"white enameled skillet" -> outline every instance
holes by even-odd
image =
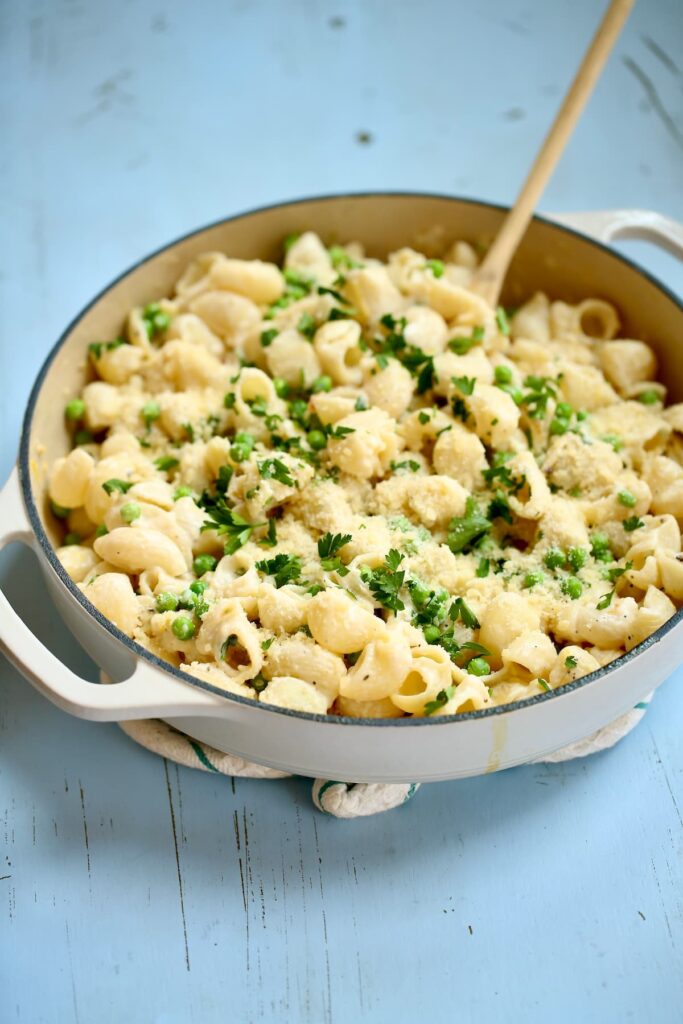
[[[210,225],[163,248],[124,273],[77,316],[50,352],[33,387],[24,422],[17,466],[0,495],[0,547],[18,539],[31,547],[39,558],[49,593],[71,632],[114,683],[99,686],[77,677],[41,644],[0,593],[0,648],[29,680],[57,706],[78,717],[109,722],[161,716],[177,728],[224,751],[290,772],[345,781],[403,782],[436,780],[485,773],[531,760],[590,734],[626,711],[670,674],[682,658],[683,609],[641,645],[610,665],[559,690],[499,708],[449,717],[364,720],[317,716],[267,706],[224,693],[177,670],[144,651],[99,614],[62,570],[51,543],[59,536],[46,499],[48,468],[70,445],[63,415],[64,402],[80,390],[87,374],[86,345],[94,339],[117,336],[128,308],[168,294],[188,261],[203,250],[223,250],[236,257],[277,259],[285,234],[311,228],[328,241],[361,240],[373,255],[383,256],[401,246],[429,247],[458,238],[486,240],[494,235],[506,210],[491,204],[436,195],[379,193],[315,198],[263,208]],[[670,401],[683,401],[683,306],[669,291],[644,271],[603,244],[617,237],[644,237],[683,257],[683,227],[659,215],[634,210],[534,219],[511,267],[502,301],[511,306],[538,289],[571,302],[590,295],[606,298],[618,307],[626,336],[644,339],[655,348]]]

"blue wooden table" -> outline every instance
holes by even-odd
[[[221,1022],[557,1022],[681,1021],[683,1012],[683,822],[683,671],[663,685],[643,723],[617,749],[585,761],[522,768],[491,777],[427,786],[404,808],[373,819],[339,822],[312,810],[307,780],[237,781],[177,768],[134,746],[116,727],[78,722],[55,710],[4,662],[0,666],[0,1021],[57,1024],[217,1024]],[[79,2],[68,0],[27,0],[0,8],[2,266],[0,270],[0,477],[11,470],[26,395],[48,348],[83,303],[135,258],[197,225],[260,203],[313,193],[371,188],[421,188],[510,202],[598,17],[593,0],[442,2],[311,0]],[[545,210],[648,206],[683,219],[683,74],[676,63],[683,49],[681,0],[641,0],[546,196]],[[94,670],[47,605],[32,555],[10,549],[0,561],[0,580],[31,625],[66,662],[92,676]],[[682,269],[668,258],[631,244],[626,250],[679,290]]]

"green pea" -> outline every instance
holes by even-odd
[[[563,592],[573,600],[579,599],[583,591],[583,586],[580,580],[575,576],[570,576],[562,581],[561,588]]]
[[[564,565],[566,558],[565,553],[560,549],[555,547],[551,547],[543,558],[544,563],[548,569],[554,570]]]
[[[82,399],[76,398],[68,402],[65,407],[65,415],[67,419],[74,422],[81,420],[85,412],[85,403]]]
[[[566,420],[558,418],[554,418],[551,422],[549,430],[551,435],[564,435],[569,429],[569,422]]]
[[[174,611],[178,608],[179,600],[177,595],[169,592],[162,592],[157,596],[155,604],[156,610],[160,612]]]
[[[561,402],[557,404],[555,412],[556,416],[562,419],[570,419],[574,411],[572,406],[565,402]]]
[[[50,502],[50,507],[53,514],[56,518],[63,519],[67,518],[71,510],[67,508],[60,505],[53,501]]]
[[[121,518],[123,521],[129,524],[140,517],[141,513],[141,509],[138,503],[134,502],[128,502],[121,506],[120,512]]]
[[[629,491],[620,491],[617,496],[619,503],[625,507],[630,508],[635,507],[637,498]]]
[[[491,667],[485,659],[481,657],[478,657],[471,660],[466,667],[466,671],[471,674],[479,677],[488,675],[491,671]]]
[[[251,454],[255,444],[255,440],[253,436],[247,433],[239,432],[235,436],[234,441],[230,449],[231,458],[236,462],[243,462],[247,460]]]
[[[196,631],[195,623],[190,619],[183,616],[176,617],[172,624],[172,631],[177,638],[184,641],[192,638]]]
[[[208,587],[208,583],[201,580],[195,580],[190,584],[188,589],[195,595],[199,595],[203,594]]]
[[[317,378],[312,385],[312,393],[328,392],[332,389],[333,383],[331,377],[324,375]]]
[[[314,450],[320,450],[326,447],[327,440],[324,433],[318,430],[312,430],[307,435],[307,440],[310,446]]]
[[[273,378],[273,383],[277,396],[282,399],[286,399],[289,394],[289,384],[284,379],[276,377],[277,378]]]
[[[567,560],[574,572],[578,572],[586,563],[588,559],[588,552],[586,549],[578,547],[569,547],[567,554]]]
[[[94,436],[90,430],[82,429],[76,432],[74,436],[74,442],[76,446],[79,446],[93,443],[94,439]]]
[[[147,426],[149,427],[153,421],[159,418],[161,411],[159,404],[155,401],[151,401],[146,403],[145,403],[141,409],[141,415]]]
[[[292,419],[301,421],[305,419],[308,413],[308,404],[302,399],[296,399],[289,403],[289,414]]]
[[[433,592],[428,587],[420,581],[416,581],[410,583],[410,594],[416,607],[423,607],[428,601]]]
[[[70,546],[80,544],[81,540],[81,536],[75,532],[68,532],[64,538],[64,545]]]
[[[176,501],[183,497],[192,496],[192,489],[186,485],[183,485],[176,489],[173,496],[173,500]]]
[[[494,376],[496,384],[511,384],[513,376],[512,369],[508,366],[502,364],[495,367]]]
[[[545,578],[543,573],[539,570],[531,570],[525,574],[523,584],[525,588],[531,588],[534,586],[543,582]]]
[[[423,630],[425,641],[429,644],[433,644],[437,642],[441,635],[441,633],[438,627],[434,625],[428,625]]]
[[[99,538],[109,533],[108,529],[105,524],[101,524],[96,527],[95,533],[95,538]]]
[[[193,561],[193,570],[197,576],[201,576],[210,571],[214,570],[217,564],[217,559],[210,554],[204,553],[195,557]]]
[[[637,395],[637,400],[644,405],[653,405],[661,402],[661,396],[659,392],[654,389],[646,389]]]
[[[183,609],[188,610],[193,610],[198,595],[188,587],[178,596],[178,606]]]

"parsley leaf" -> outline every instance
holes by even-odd
[[[469,396],[473,393],[476,382],[476,378],[474,377],[469,378],[465,376],[460,377],[453,377],[452,380],[453,383],[463,395]]]
[[[425,703],[423,711],[424,715],[428,716],[433,714],[441,708],[445,706],[455,693],[455,685],[450,686],[438,692],[435,699]]]
[[[522,397],[522,402],[527,408],[530,418],[541,419],[546,416],[548,401],[556,398],[556,383],[552,378],[530,375],[524,379],[524,386],[532,389]]]
[[[117,478],[111,478],[103,483],[102,487],[109,496],[114,492],[117,491],[124,494],[133,486],[133,482],[127,482]]]
[[[291,475],[288,467],[283,461],[277,458],[269,458],[258,464],[258,466],[261,476],[265,479],[273,479],[287,486],[297,486],[296,482]]]
[[[395,549],[391,549],[386,556],[384,564],[373,570],[368,566],[363,566],[360,571],[361,578],[368,586],[375,599],[384,607],[395,612],[405,609],[405,603],[399,598],[399,593],[405,582],[405,570],[398,571],[403,556]]]
[[[201,531],[210,530],[216,530],[219,535],[228,535],[224,548],[225,554],[232,554],[249,541],[252,533],[255,528],[265,525],[265,523],[251,523],[228,507],[223,497],[219,497],[215,503],[207,511],[208,518],[201,527]]]
[[[465,515],[461,517],[455,517],[450,521],[447,543],[452,552],[456,554],[464,552],[477,544],[492,527],[491,522],[479,509],[474,498],[468,497],[465,510]]]
[[[317,328],[316,322],[312,315],[308,312],[303,312],[297,324],[297,330],[310,341],[313,339]]]
[[[352,536],[348,534],[333,534],[328,532],[319,538],[317,543],[318,553],[321,563],[322,568],[326,571],[335,571],[342,576],[347,575],[349,571],[338,556],[338,552],[347,544],[351,541]]]
[[[467,604],[463,598],[460,597],[455,599],[450,608],[448,613],[449,617],[453,622],[457,622],[458,617],[466,628],[478,629],[480,624],[474,612]]]
[[[294,556],[281,553],[269,559],[256,562],[256,568],[262,573],[273,577],[275,585],[278,589],[286,584],[300,582],[300,576],[302,564],[300,556]]]
[[[459,337],[455,337],[449,340],[448,347],[454,353],[460,355],[466,354],[474,346],[481,343],[485,334],[484,326],[475,326],[469,336]]]
[[[510,336],[510,326],[507,314],[505,310],[502,306],[499,306],[496,311],[496,322],[499,329],[500,333],[506,336]]]

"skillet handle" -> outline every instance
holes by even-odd
[[[599,241],[607,243],[621,239],[637,239],[649,241],[683,261],[683,224],[656,212],[644,210],[622,209],[618,210],[560,213],[547,214],[548,218],[560,224],[593,237]]]
[[[79,718],[97,721],[116,721],[141,719],[153,717],[208,716],[230,717],[235,705],[221,696],[183,682],[141,659],[136,659],[133,673],[124,681],[107,685],[95,684],[79,677],[50,652],[30,630],[0,591],[0,650],[37,690],[59,708]],[[0,494],[0,550],[8,544],[17,541],[35,549],[35,539],[23,505],[16,467]]]

